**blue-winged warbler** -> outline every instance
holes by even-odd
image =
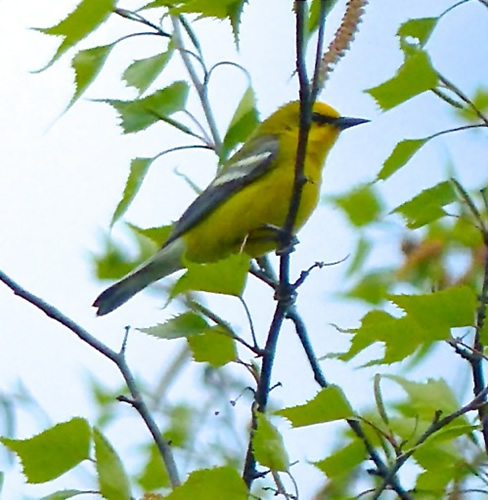
[[[202,263],[220,260],[233,253],[244,252],[251,257],[261,256],[278,247],[279,239],[274,228],[282,227],[288,214],[295,175],[295,167],[299,128],[300,105],[296,100],[281,107],[258,126],[252,136],[226,163],[216,177],[188,208],[174,226],[165,244],[153,257],[103,292],[94,302],[98,315],[104,315],[119,307],[137,293],[152,283],[183,268],[182,258],[184,254],[188,260]],[[316,102],[313,107],[304,168],[306,182],[303,188],[294,230],[300,229],[312,213],[319,199],[322,169],[326,156],[342,130],[366,122],[362,119],[341,117],[336,110],[324,103]]]

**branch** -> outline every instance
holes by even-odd
[[[473,390],[475,396],[479,397],[483,394],[485,394],[482,398],[483,403],[486,403],[486,389],[482,363],[484,357],[479,354],[484,352],[484,347],[481,338],[483,329],[485,324],[486,314],[486,310],[488,302],[488,235],[484,232],[485,249],[484,274],[482,288],[478,301],[479,300],[476,316],[475,336],[473,344],[473,354],[470,360],[474,385]],[[486,453],[488,454],[488,417],[485,404],[479,406],[478,411]]]
[[[376,490],[372,500],[377,500],[390,482],[390,480],[413,454],[418,448],[422,444],[432,435],[439,430],[449,424],[457,418],[471,411],[478,410],[480,407],[485,405],[486,397],[488,393],[488,388],[484,388],[471,402],[461,408],[441,419],[439,418],[440,413],[435,415],[433,421],[426,431],[421,435],[412,448],[400,456],[399,456],[380,486]]]
[[[277,285],[275,294],[277,303],[272,321],[269,328],[266,342],[262,357],[262,364],[255,396],[255,410],[262,413],[266,412],[271,383],[271,377],[279,334],[287,311],[293,302],[295,293],[290,285],[289,272],[289,265],[294,237],[293,231],[300,201],[303,186],[306,180],[304,174],[304,164],[311,118],[310,88],[307,77],[305,51],[305,34],[307,3],[302,1],[294,2],[296,18],[296,65],[300,88],[300,125],[296,156],[294,184],[287,216],[281,232],[278,250],[280,257],[279,283]],[[243,472],[243,478],[249,490],[257,474],[255,459],[252,444],[253,435],[257,428],[257,419],[254,411],[253,411],[250,437]]]
[[[218,130],[211,108],[208,98],[207,88],[200,80],[190,59],[189,55],[185,49],[180,26],[181,22],[178,16],[171,16],[174,31],[173,36],[174,41],[192,82],[198,94],[212,137],[214,144],[214,149],[220,154],[222,144]]]
[[[370,458],[374,463],[377,469],[377,475],[383,478],[385,482],[385,487],[391,484],[391,489],[395,491],[400,499],[405,500],[411,500],[411,496],[405,491],[399,482],[395,474],[391,474],[389,469],[375,449],[365,433],[360,423],[356,420],[348,419],[347,423],[356,436],[363,441]],[[288,311],[286,316],[293,321],[298,336],[307,356],[310,365],[314,374],[314,378],[321,387],[325,389],[329,385],[315,355],[304,323],[295,308],[291,307]]]
[[[179,475],[171,448],[168,443],[163,439],[160,431],[147,406],[144,401],[130,369],[126,361],[124,348],[118,353],[107,346],[53,306],[23,288],[0,270],[0,280],[18,296],[25,300],[74,333],[81,340],[92,347],[116,365],[125,381],[131,395],[132,399],[124,398],[119,399],[131,404],[137,411],[145,423],[157,446],[166,467],[172,486],[176,488],[180,483]]]

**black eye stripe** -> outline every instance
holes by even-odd
[[[313,111],[312,116],[312,121],[321,124],[333,124],[337,121],[336,117],[327,116]]]

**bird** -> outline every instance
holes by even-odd
[[[277,249],[280,243],[277,232],[284,224],[288,214],[295,180],[295,166],[300,124],[300,101],[292,101],[282,106],[257,126],[254,132],[235,154],[225,162],[217,175],[190,205],[173,227],[166,241],[155,255],[101,293],[93,303],[98,317],[112,312],[149,285],[184,268],[183,257],[192,262],[201,263],[214,262],[244,251],[250,258],[257,258]],[[316,101],[312,106],[310,127],[304,164],[305,179],[293,231],[297,232],[308,219],[318,203],[324,164],[328,153],[343,130],[370,121],[360,118],[344,117],[326,103]]]

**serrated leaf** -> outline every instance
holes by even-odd
[[[129,175],[125,185],[123,195],[114,212],[110,225],[112,227],[119,218],[125,213],[137,194],[154,159],[155,158],[143,158],[139,157],[131,160]]]
[[[214,263],[198,264],[186,260],[185,265],[187,269],[186,273],[178,280],[171,291],[171,297],[173,298],[182,293],[189,291],[200,291],[237,296],[241,296],[245,286],[249,268],[249,257],[244,254],[235,254]]]
[[[392,301],[425,328],[437,328],[441,327],[450,328],[470,326],[474,325],[474,318],[477,305],[476,295],[473,290],[466,286],[456,286],[435,293],[420,295],[390,295],[388,298]]]
[[[112,49],[114,44],[104,45],[80,51],[74,56],[71,65],[75,72],[75,92],[67,108],[68,109],[76,102],[87,89],[99,73]]]
[[[376,101],[379,106],[384,110],[388,110],[424,92],[432,89],[436,87],[438,83],[438,77],[436,71],[432,68],[429,57],[425,51],[418,50],[415,54],[407,58],[394,77],[376,87],[366,90]]]
[[[363,462],[367,457],[367,451],[363,442],[359,440],[356,440],[338,450],[324,459],[316,462],[312,462],[315,466],[325,473],[328,478],[333,478],[342,476],[348,474]]]
[[[176,316],[162,324],[146,328],[139,328],[138,330],[142,332],[161,339],[168,339],[185,338],[202,332],[208,329],[209,325],[203,317],[193,312],[186,312]]]
[[[430,138],[429,136],[425,138],[404,140],[398,143],[391,154],[385,161],[382,168],[378,174],[377,179],[385,180],[391,176],[408,162],[413,156]]]
[[[376,193],[371,185],[364,185],[346,194],[333,198],[334,203],[342,208],[348,217],[350,221],[354,226],[359,227],[366,225],[374,221],[377,217],[381,210],[381,204]]]
[[[247,500],[248,496],[247,487],[237,471],[229,466],[210,469],[202,469],[191,473],[185,483],[173,490],[166,498],[166,500],[214,500],[220,498],[225,498],[225,500]]]
[[[234,339],[221,327],[217,326],[203,332],[188,337],[187,341],[192,352],[193,358],[196,362],[207,362],[215,367],[220,367],[237,359],[237,352]]]
[[[97,101],[107,103],[114,107],[120,115],[121,119],[121,123],[124,133],[131,133],[143,130],[160,120],[178,111],[183,110],[185,106],[189,88],[187,83],[183,81],[178,81],[165,88],[158,90],[149,96],[131,101],[127,101],[108,99],[100,99]]]
[[[417,42],[414,47],[416,49],[424,47],[436,26],[439,19],[438,17],[425,18],[411,19],[403,23],[398,29],[397,34],[400,38],[400,43],[403,50],[407,50],[413,46],[409,39],[410,38],[416,39]]]
[[[411,229],[418,228],[442,217],[446,214],[444,206],[454,202],[458,199],[456,192],[452,184],[448,181],[444,181],[430,188],[424,190],[418,195],[394,209],[391,213],[398,213],[404,216],[407,221],[407,226]]]
[[[93,428],[93,436],[95,447],[95,452],[96,466],[100,492],[105,499],[110,500],[131,500],[131,493],[129,481],[119,457],[109,442],[97,428]]]
[[[70,498],[74,497],[78,495],[84,495],[88,492],[81,490],[74,490],[70,489],[72,490],[62,490],[58,491],[46,496],[43,497],[39,500],[66,500]]]
[[[123,73],[123,78],[127,83],[130,86],[137,88],[140,95],[144,93],[166,66],[174,52],[174,48],[169,48],[167,51],[150,57],[134,61]]]
[[[290,465],[288,455],[284,445],[282,436],[278,430],[262,412],[256,412],[257,424],[257,428],[252,437],[252,446],[256,460],[263,466],[268,468],[273,471],[288,471]]]
[[[291,423],[293,427],[301,427],[343,419],[354,417],[354,413],[348,401],[344,395],[341,388],[335,385],[332,385],[322,390],[310,401],[303,405],[282,409],[275,412],[275,414],[287,418]]]
[[[63,55],[67,51],[93,31],[100,26],[113,11],[115,7],[115,0],[82,0],[73,12],[57,24],[48,28],[35,28],[39,31],[48,35],[59,36],[63,37],[62,42],[55,54],[45,67],[38,71],[44,71]]]
[[[361,326],[357,329],[352,329],[347,332],[354,334],[349,350],[337,357],[344,361],[348,361],[376,342],[382,342],[385,346],[384,358],[368,363],[368,365],[384,363],[388,364],[400,361],[412,354],[420,347],[428,343],[448,338],[450,334],[450,329],[442,325],[436,325],[430,328],[426,328],[413,317],[407,315],[397,319],[384,311],[369,311],[361,320]]]
[[[245,141],[251,134],[259,122],[256,107],[255,95],[252,88],[248,87],[240,101],[238,106],[232,118],[222,144],[222,157],[226,158],[236,145]]]
[[[89,457],[89,450],[91,438],[90,426],[84,418],[74,418],[67,422],[61,423],[29,439],[21,440],[6,438],[0,438],[0,442],[19,456],[23,466],[23,472],[29,483],[42,483],[55,479]]]

